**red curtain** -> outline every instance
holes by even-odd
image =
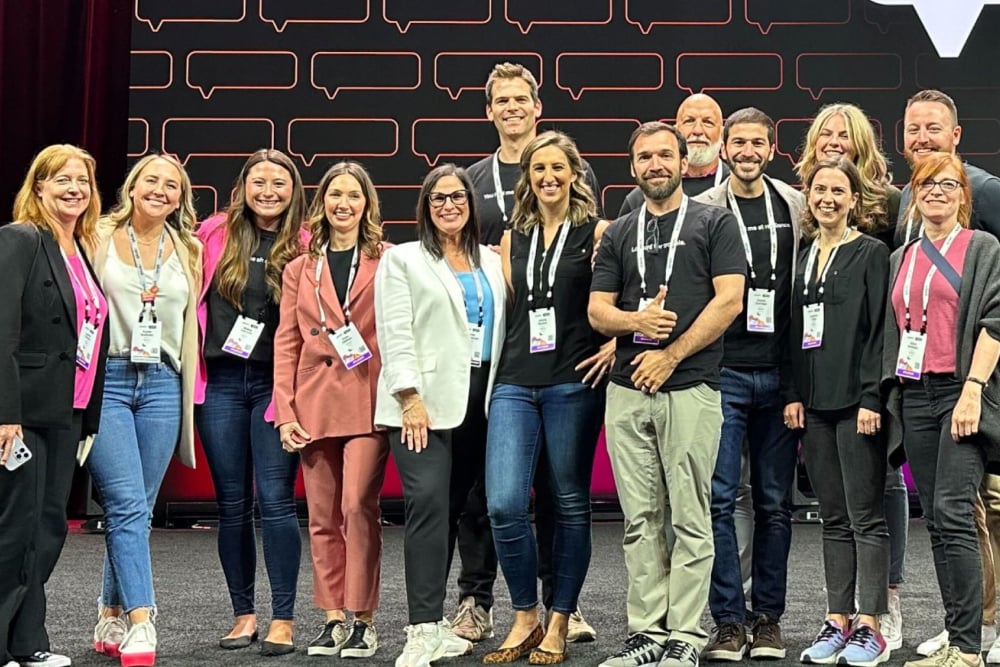
[[[70,143],[79,145],[94,155],[98,165],[98,182],[106,206],[124,176],[126,162],[132,0],[0,0],[0,223],[9,221],[14,196],[35,153],[50,143]]]

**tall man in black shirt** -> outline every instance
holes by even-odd
[[[741,311],[746,269],[737,223],[729,211],[689,200],[680,187],[681,175],[688,166],[685,138],[675,127],[652,121],[635,130],[629,142],[632,172],[644,194],[643,206],[616,221],[605,233],[596,260],[588,312],[592,326],[605,335],[617,337],[616,357],[608,390],[606,416],[608,447],[625,523],[624,551],[628,578],[627,604],[629,637],[622,650],[602,663],[603,667],[636,667],[658,661],[661,667],[695,667],[707,637],[699,622],[707,600],[714,551],[710,516],[711,484],[722,422],[719,371],[723,350],[721,336]],[[675,539],[668,545],[665,526],[672,528]]]
[[[718,630],[704,654],[707,660],[741,661],[747,652],[746,605],[733,517],[741,475],[742,446],[746,437],[755,522],[752,571],[753,644],[749,646],[750,658],[785,658],[786,651],[778,623],[785,609],[788,558],[791,538],[791,515],[785,500],[795,476],[797,435],[784,426],[780,370],[782,351],[788,344],[793,269],[798,249],[799,221],[805,205],[804,195],[788,185],[763,173],[775,155],[774,120],[756,108],[745,108],[731,114],[724,125],[722,153],[732,172],[723,183],[694,198],[698,201],[727,208],[735,214],[749,274],[743,297],[744,312],[725,333],[721,373],[721,387],[724,421],[712,486],[712,516],[715,550],[709,605]]]
[[[721,106],[711,97],[703,93],[696,93],[684,99],[678,108],[676,114],[676,127],[683,134],[688,145],[688,168],[682,176],[682,190],[691,198],[721,183],[729,173],[727,165],[720,160],[721,136],[723,121]],[[641,188],[636,187],[627,195],[618,214],[620,217],[640,207],[644,200]]]

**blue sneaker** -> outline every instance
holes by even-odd
[[[853,667],[874,667],[890,658],[890,651],[881,633],[866,624],[858,624],[848,638],[847,645],[838,655],[837,663],[841,665],[849,665]]]
[[[808,664],[835,664],[839,653],[847,643],[847,637],[843,628],[835,622],[827,619],[812,645],[803,650],[800,656],[800,662]]]

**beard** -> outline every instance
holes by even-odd
[[[715,142],[706,146],[699,144],[693,145],[688,143],[688,161],[690,166],[699,167],[707,166],[717,159],[721,148],[722,143],[721,138]]]
[[[668,181],[662,185],[654,185],[642,177],[637,178],[639,186],[645,196],[654,201],[662,201],[667,199],[673,195],[681,183],[681,175],[677,173],[670,177]]]
[[[732,177],[737,179],[744,183],[752,183],[761,177],[769,164],[769,160],[764,159],[759,162],[748,160],[729,160],[728,163]],[[755,164],[758,168],[755,174],[750,177],[746,177],[741,170],[736,167],[741,164],[748,164],[746,163]]]

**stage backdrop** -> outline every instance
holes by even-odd
[[[543,107],[539,128],[557,128],[573,136],[599,178],[604,209],[613,216],[631,187],[626,150],[628,134],[643,120],[671,119],[681,99],[699,90],[715,96],[725,112],[752,104],[776,119],[778,154],[768,173],[789,182],[807,124],[820,105],[841,100],[860,104],[873,119],[898,184],[910,173],[901,155],[901,118],[906,98],[919,88],[939,87],[956,98],[964,130],[960,148],[967,160],[1000,174],[1000,71],[996,35],[1000,34],[999,0],[954,3],[932,0],[576,0],[569,3],[524,0],[134,0],[128,152],[134,158],[155,150],[177,154],[191,174],[202,217],[226,206],[234,177],[249,152],[271,146],[294,156],[310,194],[324,170],[338,159],[362,160],[377,182],[389,240],[411,241],[416,193],[427,169],[445,160],[467,165],[496,149],[496,133],[485,117],[483,83],[494,62],[509,60],[526,64],[538,77]],[[213,490],[204,464],[195,472],[172,469],[162,494],[169,499],[211,499]],[[614,492],[603,443],[595,469],[595,493]],[[387,482],[387,494],[400,493],[394,471]]]

